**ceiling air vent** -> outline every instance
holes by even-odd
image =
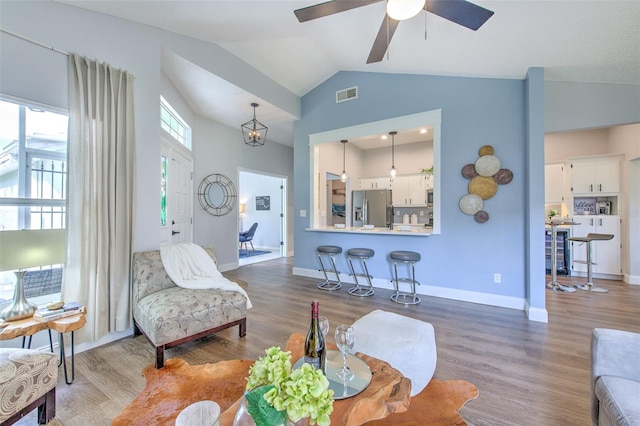
[[[358,97],[358,90],[357,85],[353,87],[341,90],[336,92],[336,103],[338,103],[350,100],[355,99]]]

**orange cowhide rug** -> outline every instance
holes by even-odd
[[[212,400],[217,402],[223,412],[234,404],[243,394],[249,368],[253,362],[249,360],[231,360],[208,364],[191,366],[182,359],[174,358],[165,361],[165,367],[159,370],[153,365],[148,366],[142,370],[147,382],[145,389],[113,420],[112,426],[133,425],[173,425],[178,414],[188,405],[201,400]],[[479,391],[473,384],[460,380],[444,380],[432,379],[428,385],[422,392],[411,399],[409,409],[404,412],[397,412],[384,419],[366,423],[370,425],[397,425],[432,426],[467,425],[460,416],[459,411],[466,402],[478,397]],[[226,426],[227,419],[223,419],[221,426]]]

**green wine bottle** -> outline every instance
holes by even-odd
[[[305,342],[304,362],[309,364],[325,373],[326,351],[324,337],[320,330],[318,318],[319,312],[319,302],[314,300],[311,304],[311,323]]]

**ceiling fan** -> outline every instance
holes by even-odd
[[[387,10],[367,60],[367,64],[381,61],[384,57],[392,37],[400,21],[414,16],[423,9],[450,21],[475,31],[479,28],[495,13],[465,0],[387,0]],[[300,22],[304,22],[380,2],[385,0],[333,0],[293,11]]]

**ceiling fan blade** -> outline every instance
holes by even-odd
[[[300,22],[304,22],[357,8],[382,1],[383,0],[332,0],[334,1],[329,1],[315,5],[295,10],[294,13]]]
[[[383,21],[375,40],[366,63],[368,64],[372,63],[379,62],[383,59],[389,44],[398,25],[399,21],[392,19],[385,14]]]
[[[483,25],[494,13],[494,12],[464,0],[426,0],[424,9],[452,22],[453,22],[475,31]]]

